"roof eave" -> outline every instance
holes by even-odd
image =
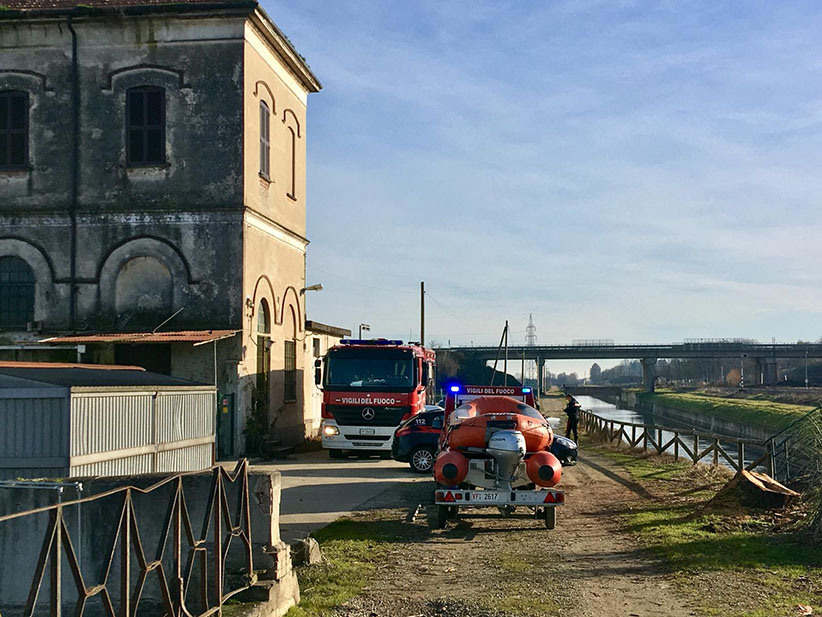
[[[322,84],[315,75],[290,41],[269,16],[262,7],[258,4],[255,9],[249,16],[252,22],[275,49],[289,68],[299,79],[308,92],[315,93],[322,89]]]
[[[135,16],[154,14],[177,14],[181,13],[192,14],[208,14],[218,10],[221,14],[250,15],[257,5],[256,0],[244,0],[237,2],[223,2],[217,0],[213,2],[205,3],[171,2],[167,4],[105,7],[95,6],[90,6],[79,4],[73,7],[61,7],[30,9],[21,10],[17,9],[0,10],[0,21],[43,19],[54,19],[63,18],[70,15],[75,18],[90,18],[114,15]]]

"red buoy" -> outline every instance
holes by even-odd
[[[435,478],[439,485],[452,487],[457,486],[463,482],[468,472],[469,463],[467,458],[459,452],[454,450],[445,450],[438,455],[433,468]]]
[[[552,487],[559,483],[562,471],[562,466],[560,462],[552,453],[545,451],[540,451],[530,456],[526,461],[526,468],[529,479],[537,485],[545,487]]]

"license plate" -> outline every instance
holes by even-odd
[[[507,493],[503,493],[495,491],[475,491],[470,493],[470,501],[474,502],[495,503],[511,496]]]
[[[375,429],[373,428],[362,428],[359,430],[359,434],[364,435],[374,435],[375,433]]]

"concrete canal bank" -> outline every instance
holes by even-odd
[[[622,392],[614,403],[635,410],[644,414],[650,414],[661,424],[668,422],[672,425],[696,429],[729,437],[750,440],[765,441],[779,431],[781,427],[774,427],[726,419],[713,414],[696,412],[666,406],[654,401],[650,401],[634,392]]]

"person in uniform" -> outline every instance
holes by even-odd
[[[573,438],[575,442],[578,442],[578,434],[579,412],[581,406],[575,398],[569,394],[566,394],[566,398],[567,404],[564,410],[568,417],[565,435],[569,439],[573,433]]]

